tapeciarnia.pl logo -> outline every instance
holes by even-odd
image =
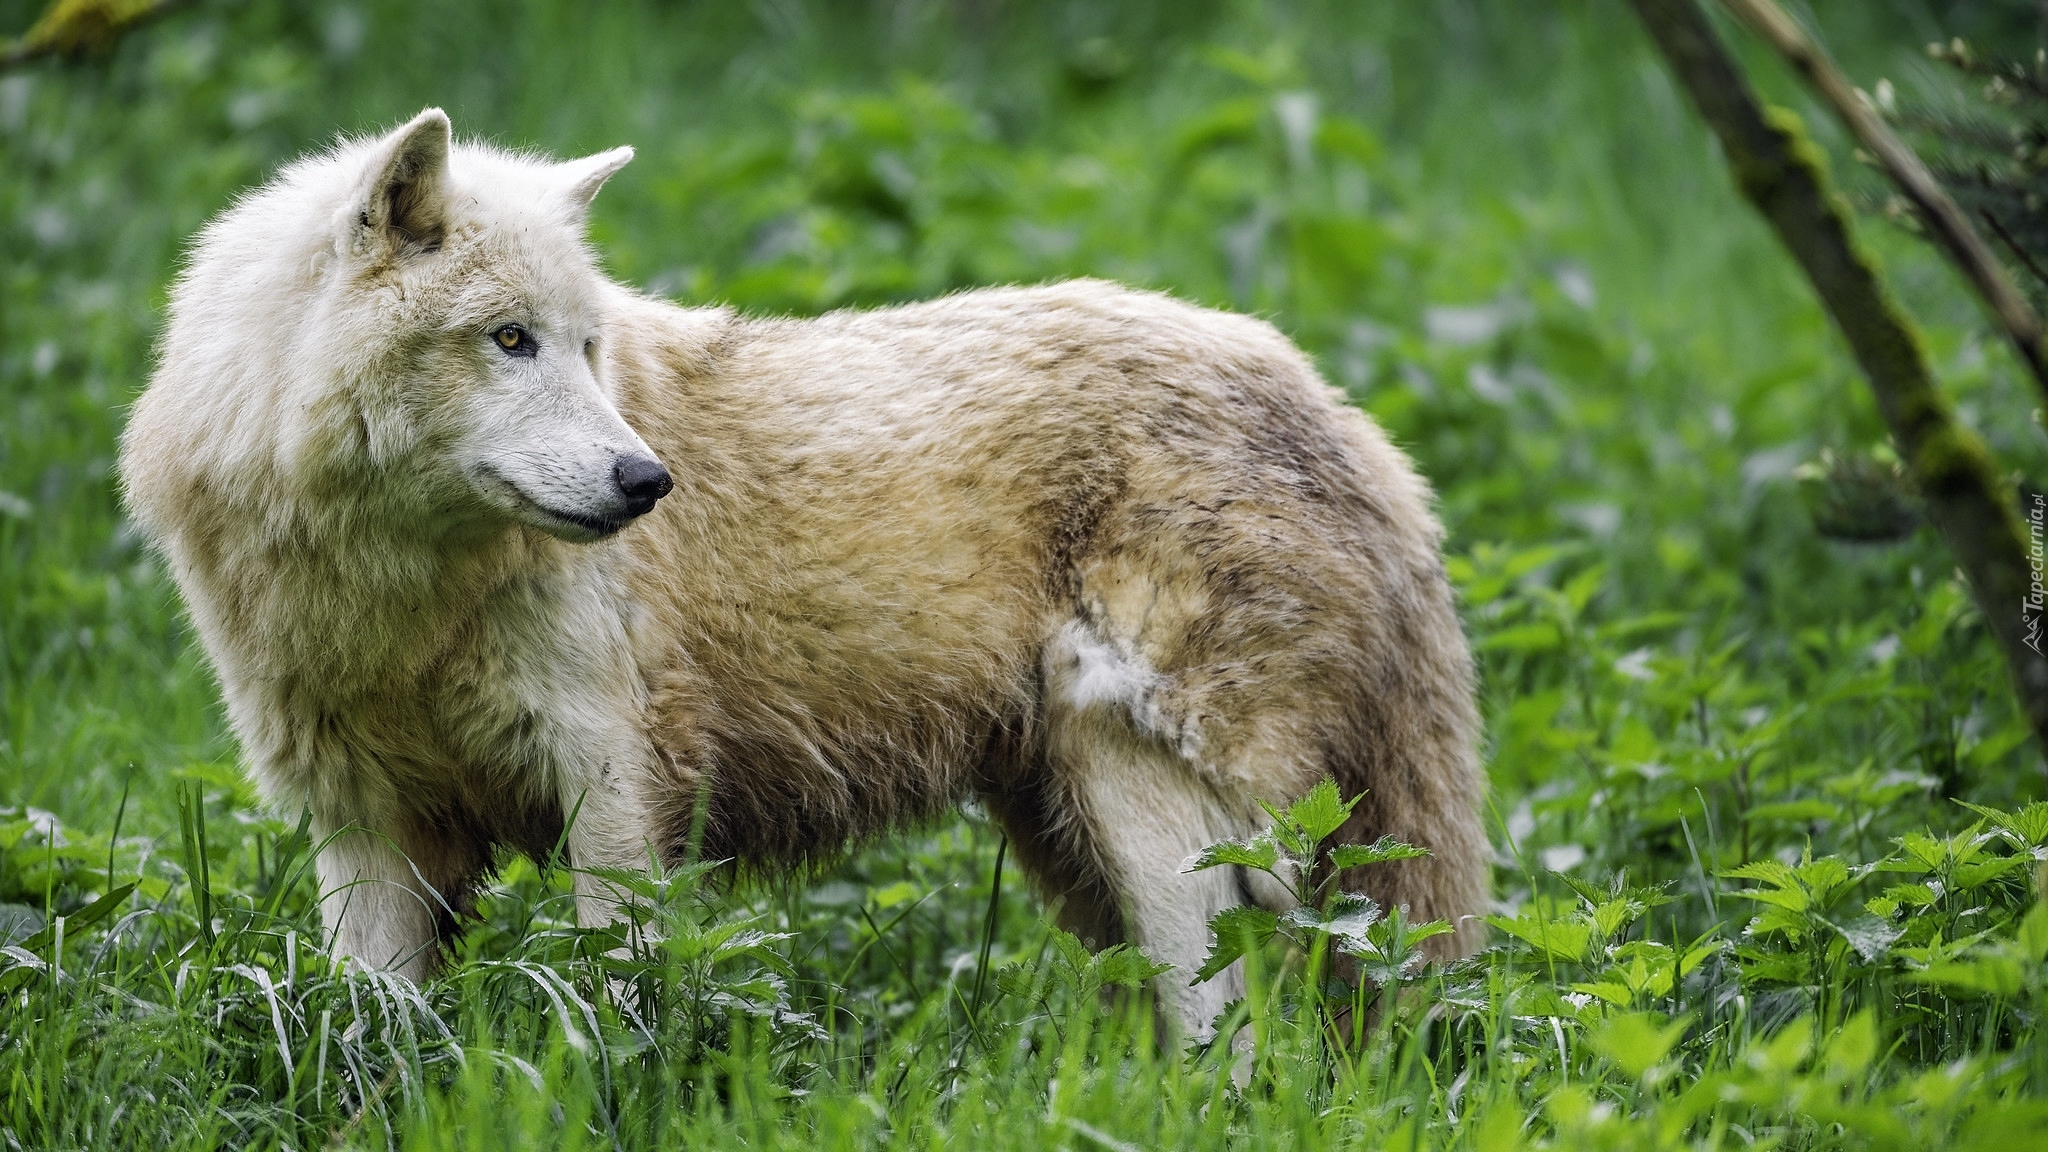
[[[2044,558],[2043,535],[2044,515],[2048,513],[2048,498],[2037,493],[2032,495],[2028,514],[2029,528],[2029,557],[2031,572],[2030,592],[2023,605],[2022,615],[2027,634],[2024,641],[2028,647],[2039,655],[2044,653],[2041,646],[2042,616],[2044,605],[2048,605],[2048,589],[2044,589],[2044,566],[2048,566],[2048,558]]]

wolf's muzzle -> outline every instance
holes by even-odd
[[[659,499],[672,491],[673,483],[670,474],[660,462],[646,454],[634,453],[620,457],[615,465],[614,478],[617,489],[626,501],[626,514],[637,517],[651,510]]]

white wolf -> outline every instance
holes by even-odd
[[[223,688],[229,718],[265,795],[341,836],[320,861],[323,909],[336,953],[423,978],[498,848],[544,853],[564,835],[574,864],[633,866],[682,853],[695,825],[704,853],[749,864],[800,863],[978,795],[1001,823],[1034,881],[1084,937],[1131,940],[1178,969],[1157,984],[1166,1015],[1197,1036],[1243,984],[1237,973],[1191,987],[1215,912],[1285,894],[1225,870],[1183,873],[1192,852],[1263,826],[1256,799],[1287,800],[1327,773],[1362,800],[1343,836],[1397,835],[1434,853],[1346,878],[1387,902],[1464,925],[1440,950],[1473,949],[1488,888],[1470,661],[1442,569],[1427,488],[1369,420],[1339,402],[1292,345],[1267,324],[1093,281],[970,292],[911,307],[771,321],[648,300],[602,277],[581,237],[586,206],[629,148],[558,164],[452,140],[436,108],[384,136],[298,161],[207,226],[173,292],[159,366],[125,430],[121,467],[131,510],[168,559]],[[614,912],[602,883],[579,880],[579,916],[600,923]]]

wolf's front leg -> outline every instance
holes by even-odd
[[[421,872],[390,837],[353,825],[344,828],[319,855],[316,868],[320,886],[320,911],[334,957],[371,968],[392,971],[419,983],[431,974],[438,958],[436,929],[444,899],[422,879]]]
[[[626,905],[635,898],[628,892],[589,872],[593,868],[614,868],[639,872],[647,871],[655,857],[656,831],[652,820],[653,794],[651,775],[652,748],[636,749],[564,773],[562,807],[570,822],[567,835],[568,853],[575,877],[578,924],[584,927],[600,927],[626,918]]]

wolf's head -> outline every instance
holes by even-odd
[[[406,521],[418,532],[459,531],[518,521],[572,542],[601,539],[652,508],[670,488],[670,475],[620,416],[604,372],[604,302],[614,288],[599,272],[583,240],[585,210],[603,183],[633,156],[627,147],[560,164],[452,141],[447,115],[432,108],[388,134],[297,163],[218,218],[203,234],[174,293],[158,371],[131,420],[122,464],[134,501],[151,521],[152,473],[181,474],[184,500],[198,483],[224,504],[267,508],[293,495],[301,507],[343,503],[386,523]]]

